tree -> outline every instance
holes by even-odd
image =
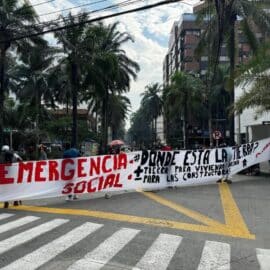
[[[213,138],[212,134],[213,130],[213,114],[217,120],[222,119],[223,123],[222,128],[223,126],[225,132],[226,121],[224,119],[228,120],[228,112],[230,101],[230,97],[228,88],[229,80],[229,66],[224,66],[218,65],[214,78],[214,79],[211,83],[211,89],[209,89],[209,79],[214,75],[208,74],[211,73],[211,69],[209,69],[207,74],[202,80],[204,84],[203,91],[203,96],[204,104],[206,108],[207,112],[208,124],[209,138],[210,146],[213,146]],[[220,128],[219,123],[216,122],[216,128]]]
[[[16,50],[17,54],[23,52],[25,48],[27,48],[31,42],[39,42],[39,38],[35,37],[35,38],[10,41],[12,39],[22,35],[27,34],[31,31],[36,30],[35,27],[30,27],[29,24],[34,23],[36,15],[32,7],[27,4],[21,4],[21,1],[17,0],[0,0],[0,28],[1,26],[0,35],[0,110],[2,113],[4,108],[3,106],[4,104],[5,94],[8,88],[8,81],[6,77],[6,71],[8,67],[7,54],[10,49]],[[3,144],[3,132],[4,122],[3,115],[1,112],[0,117],[0,145]]]
[[[69,79],[72,92],[73,121],[72,134],[72,143],[74,147],[77,142],[77,122],[76,118],[77,112],[78,95],[81,95],[80,99],[88,102],[94,98],[97,104],[102,104],[102,111],[101,109],[103,137],[102,143],[104,148],[107,144],[108,116],[108,104],[109,94],[114,92],[121,93],[128,90],[130,85],[130,76],[136,79],[136,73],[139,69],[138,64],[127,57],[124,50],[120,47],[126,42],[132,39],[129,34],[116,31],[117,23],[107,26],[100,24],[92,24],[88,26],[82,25],[64,30],[56,34],[57,38],[63,45],[65,54],[64,61],[69,71]],[[78,18],[70,15],[67,24],[71,24],[85,20],[87,16],[84,14]]]
[[[112,130],[112,139],[119,139],[121,134],[123,124],[126,118],[129,111],[130,105],[131,107],[130,101],[127,97],[120,95],[111,94],[109,97],[108,108],[109,106],[109,125],[111,126]]]
[[[164,90],[163,96],[164,102],[164,106],[166,113],[167,111],[166,119],[172,118],[177,119],[176,116],[179,116],[182,121],[182,126],[183,130],[182,134],[183,142],[183,146],[185,149],[188,145],[188,139],[187,128],[188,118],[189,112],[198,110],[200,104],[202,99],[202,95],[201,91],[202,85],[201,81],[197,78],[196,78],[191,75],[181,72],[176,72],[172,78],[172,84]]]
[[[102,124],[102,142],[101,144],[104,150],[108,142],[108,126],[109,122],[108,115],[108,111],[109,95],[116,93],[121,94],[129,91],[131,80],[131,78],[136,79],[138,75],[136,75],[139,70],[139,65],[128,57],[122,47],[126,42],[133,41],[132,37],[126,32],[121,32],[117,30],[118,23],[113,23],[113,24],[106,26],[99,24],[97,29],[94,31],[98,33],[96,42],[97,44],[96,52],[94,60],[94,65],[97,75],[88,74],[93,77],[87,77],[86,80],[89,78],[92,85],[94,85],[94,95],[97,101],[97,104],[101,104],[102,108],[101,110]],[[93,88],[90,88],[90,91],[93,95]],[[98,77],[98,81],[94,78]]]
[[[53,48],[48,46],[47,41],[43,40],[43,43],[40,42],[40,44],[35,46],[29,46],[28,53],[27,53],[21,57],[22,63],[17,65],[16,70],[14,74],[18,81],[16,94],[19,99],[24,107],[29,107],[31,111],[32,119],[35,125],[36,145],[38,145],[40,140],[40,130],[39,126],[41,121],[47,119],[49,115],[46,108],[49,106],[54,106],[54,94],[51,89],[48,83],[49,74],[54,60],[55,52]]]
[[[230,101],[231,106],[234,102],[234,90],[235,68],[237,62],[236,57],[237,56],[236,51],[237,47],[236,40],[236,36],[238,25],[250,45],[253,51],[256,51],[259,43],[255,33],[254,29],[259,29],[262,33],[266,33],[270,31],[270,16],[264,8],[270,8],[270,2],[263,0],[254,0],[250,1],[242,0],[221,0],[219,1],[207,0],[205,7],[201,12],[201,18],[209,18],[209,22],[205,32],[202,37],[202,43],[206,44],[207,42],[211,41],[212,59],[210,64],[213,72],[210,88],[214,80],[220,57],[222,45],[225,43],[228,51],[230,67],[230,81],[229,85]],[[230,139],[231,145],[234,141],[234,115],[230,115]]]
[[[269,73],[270,67],[270,58],[269,54],[270,44],[269,42],[263,45],[253,57],[248,64],[239,68],[238,71],[239,72],[237,82],[243,87],[247,86],[248,90],[243,93],[239,98],[234,105],[233,111],[237,113],[237,114],[242,113],[244,109],[251,108],[255,108],[257,109],[256,113],[259,115],[270,110],[270,91],[269,87],[270,83],[270,77]]]
[[[154,143],[156,143],[157,139],[157,117],[161,115],[162,111],[163,104],[162,100],[160,96],[162,90],[160,85],[157,83],[153,83],[155,84],[147,85],[145,89],[147,89],[142,94],[142,106],[146,108],[145,110],[152,122],[152,132],[154,135]]]
[[[128,132],[128,135],[130,139],[130,143],[133,145],[134,142],[139,149],[151,147],[151,140],[152,140],[150,124],[151,120],[148,117],[145,111],[145,108],[141,105],[139,109],[134,113],[131,116],[131,126]]]
[[[64,56],[60,63],[65,65],[68,73],[68,77],[72,92],[72,135],[71,144],[73,147],[77,147],[77,112],[78,96],[82,88],[82,78],[86,68],[88,60],[91,64],[91,54],[92,50],[89,50],[89,41],[87,37],[87,28],[86,24],[80,23],[86,20],[87,15],[83,13],[78,17],[73,16],[69,14],[65,21],[66,26],[77,23],[78,26],[66,28],[58,32],[55,32],[55,35],[59,43],[63,46]]]

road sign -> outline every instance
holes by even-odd
[[[219,130],[215,130],[212,135],[214,136],[212,137],[216,140],[218,140],[222,138],[222,134]]]

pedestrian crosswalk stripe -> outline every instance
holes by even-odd
[[[53,220],[45,223],[30,229],[22,232],[4,240],[0,242],[0,254],[1,254],[15,247],[33,239],[47,232],[52,230],[57,227],[63,224],[68,222],[68,220],[62,219],[55,219]]]
[[[269,270],[270,268],[270,250],[268,249],[256,249],[257,257],[258,261],[260,265],[260,269],[263,270]]]
[[[15,214],[2,213],[4,214],[0,214],[0,220],[2,220],[10,217],[14,215]]]
[[[181,244],[182,238],[181,236],[172,235],[166,234],[160,234],[153,244],[152,245],[147,251],[142,258],[137,264],[134,270],[139,268],[140,269],[149,270],[153,269],[158,270],[163,270],[167,269],[168,266],[179,245]]]
[[[55,257],[64,251],[77,243],[87,236],[94,232],[103,226],[102,224],[99,224],[87,222],[72,230],[66,234],[43,246],[33,252],[28,254],[21,258],[1,269],[6,270],[10,270],[25,269],[29,270],[36,269]]]
[[[101,228],[104,224],[86,222],[70,231],[63,235],[52,241],[31,251],[22,257],[17,257],[15,261],[1,262],[1,265],[9,263],[9,264],[0,269],[9,270],[22,269],[33,270],[42,266],[92,233]],[[103,239],[97,247],[92,247],[84,257],[80,258],[76,258],[77,261],[70,262],[69,270],[82,270],[86,269],[97,270],[107,266],[110,268],[110,263],[114,263],[113,258],[121,251],[125,252],[125,248],[141,231],[129,228],[121,228],[106,239]],[[161,233],[157,237],[153,242],[151,246],[146,248],[146,251],[143,256],[138,258],[137,255],[132,259],[139,263],[130,264],[130,269],[137,270],[164,270],[168,268],[176,254],[176,260],[182,254],[177,254],[177,251],[182,242],[182,237],[178,235],[165,234]],[[39,224],[28,224],[33,228],[29,228],[0,241],[0,257],[4,252],[7,257],[12,252],[6,252],[15,248],[22,247],[26,243],[50,232],[56,228],[68,223],[68,219],[55,219]],[[202,251],[201,258],[196,270],[230,270],[231,258],[231,248],[229,244],[220,242],[210,241],[206,241]],[[40,217],[30,216],[26,216],[0,225],[0,233],[11,231],[29,223],[40,219]],[[260,270],[270,270],[270,249],[257,248],[255,251]],[[0,221],[13,216],[14,214],[2,213],[0,216]],[[31,250],[31,244],[27,247]]]
[[[27,216],[22,218],[21,218],[14,221],[9,222],[2,225],[0,225],[0,233],[6,232],[13,229],[17,228],[21,226],[37,220],[41,218],[33,216]]]
[[[100,269],[110,260],[128,243],[140,232],[139,230],[124,228],[122,228],[104,241],[95,249],[87,254],[81,259],[76,262],[67,269],[69,270],[96,270]]]
[[[198,270],[214,270],[212,269],[219,270],[230,270],[230,245],[225,243],[210,241],[206,241],[205,245],[203,249],[202,255],[199,266],[198,265]]]

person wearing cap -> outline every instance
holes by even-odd
[[[14,162],[17,158],[11,150],[10,152],[10,147],[7,145],[3,145],[1,149],[0,162],[0,164],[9,164]],[[19,206],[17,205],[22,204],[21,201],[14,201],[14,206]],[[4,202],[4,208],[8,208],[9,206],[9,202]]]

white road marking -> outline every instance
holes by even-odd
[[[141,231],[133,229],[122,228],[104,241],[96,248],[92,251],[87,254],[81,259],[76,262],[67,269],[69,270],[96,270],[100,269],[118,253],[121,249],[137,235]]]
[[[15,235],[0,242],[0,254],[1,254],[15,247],[33,239],[47,232],[52,230],[57,227],[68,222],[68,220],[62,219],[55,219],[53,220],[45,223],[25,231]]]
[[[198,270],[230,270],[230,245],[225,243],[210,241],[206,241],[202,254],[202,255],[199,266],[198,265]]]
[[[268,249],[261,249],[257,248],[256,250],[257,256],[258,262],[259,260],[260,268],[262,270],[269,270],[270,268],[270,250]]]
[[[0,220],[2,220],[8,218],[12,216],[14,216],[14,214],[4,213],[2,214],[0,214]]]
[[[2,225],[0,225],[0,233],[6,232],[13,229],[17,228],[21,226],[37,220],[41,218],[33,216],[27,216],[22,218],[21,218],[14,221],[9,222]]]
[[[9,270],[25,269],[30,270],[38,268],[64,251],[80,241],[84,238],[97,230],[104,225],[93,223],[87,222],[64,235],[47,244],[17,260],[13,262],[5,267],[0,269]]]
[[[160,234],[150,248],[149,248],[140,261],[139,261],[134,269],[138,269],[151,270],[153,269],[158,270],[162,270],[167,269],[168,266],[179,245],[181,244],[182,238],[181,236],[166,234]]]

